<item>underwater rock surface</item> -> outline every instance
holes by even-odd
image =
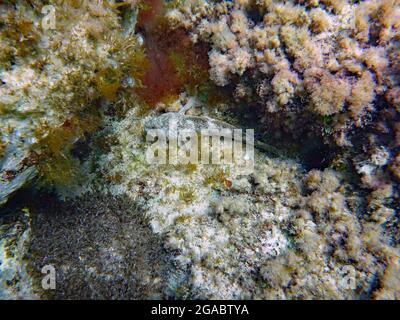
[[[31,224],[29,212],[25,211],[12,216],[0,216],[0,299],[36,299],[39,297],[34,293],[33,286],[33,280],[29,273],[28,253],[31,231]]]
[[[398,283],[398,248],[392,245],[391,234],[392,230],[383,228],[371,219],[360,216],[366,205],[363,192],[349,182],[344,175],[329,169],[322,171],[314,170],[306,174],[301,166],[290,160],[274,159],[257,152],[254,173],[246,176],[234,165],[222,166],[202,165],[152,166],[147,163],[143,149],[146,143],[143,135],[139,134],[150,120],[136,121],[137,117],[133,109],[123,121],[111,123],[111,128],[106,129],[116,142],[108,154],[100,158],[97,166],[109,183],[95,182],[92,187],[106,193],[130,198],[136,202],[143,213],[148,219],[153,232],[163,236],[165,249],[173,255],[176,275],[170,274],[169,286],[173,288],[173,297],[197,298],[248,299],[254,298],[299,299],[352,299],[374,295],[395,297],[397,289],[386,291],[385,287],[375,289],[377,275],[384,281]],[[341,285],[341,270],[353,267],[357,286],[352,291]],[[383,207],[380,212],[388,219],[395,216],[395,211]],[[389,264],[392,271],[387,274]]]
[[[0,228],[0,299],[399,299],[400,293],[400,3],[395,0],[267,0],[99,1],[51,0],[46,2],[55,9],[55,26],[44,26],[44,2],[15,0],[0,4]],[[146,136],[150,129],[169,129],[169,118],[180,118],[179,126],[195,130],[224,123],[230,128],[255,129],[255,141],[270,148],[255,148],[254,172],[245,174],[239,164],[150,164],[147,157],[150,144]],[[56,290],[44,290],[42,268],[52,264],[56,271]]]

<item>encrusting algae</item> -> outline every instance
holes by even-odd
[[[0,5],[1,22],[0,39],[2,50],[0,69],[1,78],[0,97],[1,127],[0,139],[2,152],[17,153],[12,167],[1,167],[1,172],[24,170],[22,163],[34,151],[40,159],[41,175],[47,176],[50,182],[62,172],[71,171],[67,168],[75,161],[66,147],[75,143],[83,134],[94,130],[94,123],[100,124],[98,113],[104,112],[107,105],[121,103],[124,90],[129,92],[133,89],[124,87],[125,82],[135,86],[135,77],[139,80],[145,55],[136,35],[125,32],[121,25],[122,6],[113,6],[111,2],[64,1],[48,1],[57,9],[53,28],[44,28],[42,11],[44,4],[40,1],[13,1]],[[65,178],[58,176],[59,182]]]
[[[191,0],[168,1],[156,0],[102,1],[50,0],[45,3],[55,8],[55,25],[44,25],[44,2],[14,0],[0,5],[0,230],[0,257],[8,275],[0,274],[0,298],[54,298],[275,299],[399,299],[400,283],[399,183],[400,179],[400,3],[395,0],[235,0],[231,1]],[[254,172],[245,175],[238,164],[209,164],[196,163],[151,165],[145,156],[149,146],[146,134],[169,116],[183,115],[192,128],[201,128],[200,121],[226,123],[235,128],[255,128],[255,140],[280,152],[279,157],[255,148]],[[38,284],[42,262],[55,263],[63,282],[53,295],[42,291]],[[71,237],[76,240],[67,255],[65,240]],[[12,271],[23,265],[20,274]],[[15,250],[13,258],[5,253]]]
[[[144,38],[147,63],[146,70],[142,78],[142,86],[136,90],[143,100],[152,107],[161,102],[172,102],[178,98],[179,94],[185,91],[192,93],[196,93],[197,87],[207,83],[208,66],[207,46],[200,43],[193,44],[187,34],[183,29],[171,29],[164,16],[166,9],[166,5],[160,0],[155,1],[145,1],[143,8],[139,11],[137,28]]]

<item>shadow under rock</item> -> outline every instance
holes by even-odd
[[[167,264],[166,254],[163,248],[162,241],[151,231],[142,215],[131,201],[125,199],[92,194],[71,201],[61,202],[56,198],[44,197],[34,205],[32,217],[32,231],[30,249],[33,262],[33,272],[40,277],[45,276],[40,273],[43,266],[50,264],[54,266],[56,271],[56,290],[46,290],[44,298],[51,299],[155,299],[163,297],[164,277]]]

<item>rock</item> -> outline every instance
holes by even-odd
[[[30,216],[28,210],[26,212],[11,216],[4,216],[0,217],[0,299],[36,299],[37,297],[33,289],[33,279],[28,271],[28,264],[26,258],[31,232]]]

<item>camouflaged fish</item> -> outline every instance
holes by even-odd
[[[241,129],[223,121],[211,118],[207,116],[198,116],[188,115],[184,114],[198,103],[195,98],[190,98],[186,105],[177,112],[170,112],[162,114],[159,116],[145,121],[144,126],[146,132],[152,129],[157,129],[172,130],[177,132],[181,130],[192,130],[198,132],[202,130],[223,129]],[[284,156],[283,152],[274,147],[260,141],[254,139],[254,147],[269,154],[270,156],[280,157]],[[174,128],[170,128],[171,124],[173,124]]]

